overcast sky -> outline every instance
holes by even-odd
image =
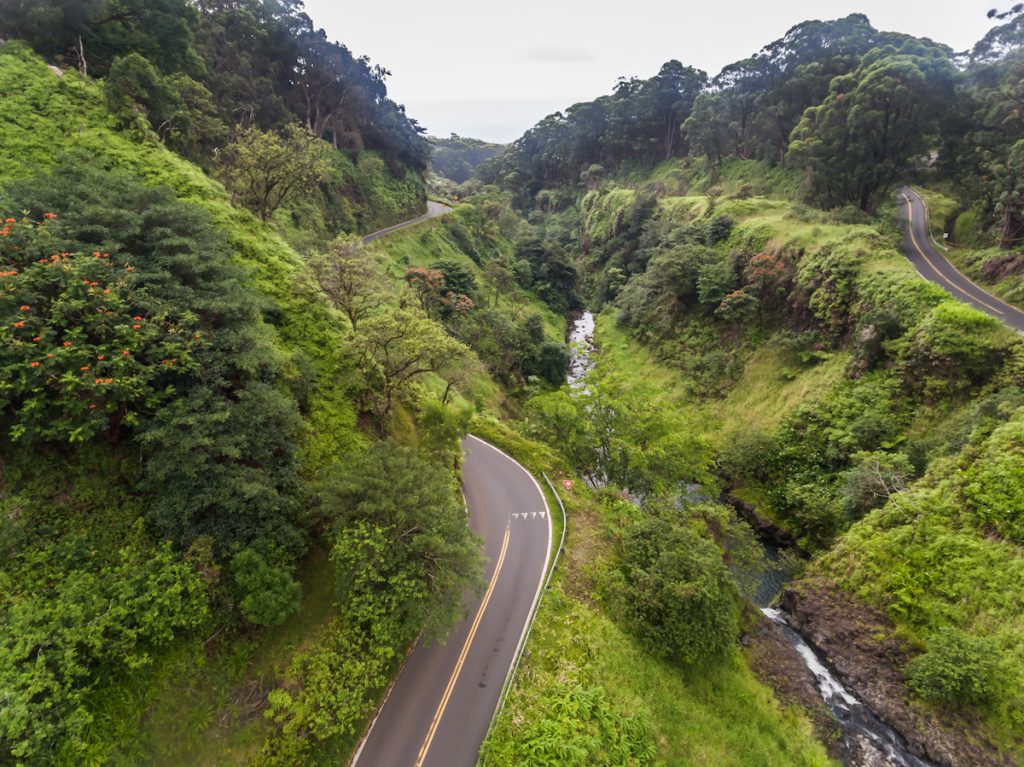
[[[619,76],[651,76],[671,58],[714,74],[727,64],[746,57],[782,35],[795,24],[808,19],[834,19],[856,12],[867,14],[876,28],[929,37],[961,51],[971,46],[993,25],[985,16],[992,6],[1004,11],[1011,0],[702,0],[516,0],[494,4],[483,0],[448,0],[442,3],[407,0],[375,0],[340,3],[336,0],[306,0],[306,9],[314,23],[358,55],[366,55],[390,71],[389,94],[434,135],[460,134],[501,142],[512,141],[546,115],[565,107],[610,92]]]

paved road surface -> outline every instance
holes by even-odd
[[[926,206],[920,196],[907,186],[899,192],[901,215],[910,222],[905,231],[903,245],[905,254],[924,278],[936,283],[959,300],[967,302],[1019,331],[1024,333],[1024,312],[1008,304],[986,292],[961,273],[933,247],[929,234]]]
[[[551,520],[544,496],[534,478],[503,452],[470,435],[464,441],[463,488],[469,510],[471,527],[485,540],[488,588],[482,598],[474,601],[471,616],[461,623],[442,646],[415,646],[351,765],[361,767],[473,767],[477,763],[479,748],[487,732],[502,689],[542,583],[551,546]]]
[[[433,201],[427,201],[427,212],[423,215],[414,219],[389,227],[367,235],[363,237],[363,244],[366,245],[379,238],[400,229],[415,225],[426,220],[444,215],[453,210],[449,206]]]

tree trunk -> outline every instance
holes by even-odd
[[[84,43],[80,34],[78,37],[78,46],[75,51],[78,61],[78,69],[83,76],[87,76],[87,63],[84,51]]]

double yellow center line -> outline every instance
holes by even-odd
[[[913,246],[938,276],[943,278],[945,284],[965,297],[970,301],[976,302],[1003,316],[1003,311],[982,299],[965,291],[943,275],[919,245],[913,232],[913,207],[911,199],[906,193],[901,193],[908,206],[908,230]],[[975,283],[965,276],[961,275],[968,282],[980,291],[984,293]]]
[[[505,530],[503,541],[496,565],[483,599],[477,611],[455,666],[434,716],[425,740],[422,745],[415,763],[414,767],[422,767],[440,722],[459,676],[484,613],[492,595],[505,559],[508,547],[510,535],[510,527],[507,523]]]

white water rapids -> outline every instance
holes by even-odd
[[[858,756],[856,764],[870,765],[880,767],[935,767],[931,763],[911,753],[904,738],[881,720],[860,700],[842,685],[815,652],[786,621],[783,612],[773,608],[762,608],[762,612],[781,629],[788,642],[795,648],[814,677],[820,695],[840,725],[850,752]]]

